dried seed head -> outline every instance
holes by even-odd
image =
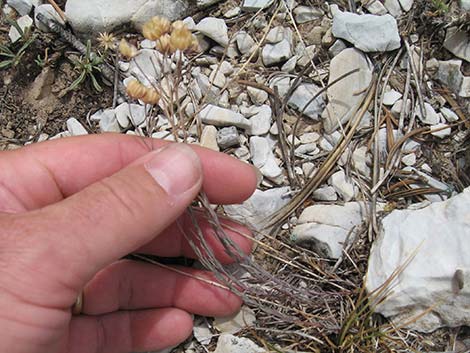
[[[154,41],[159,39],[163,35],[170,32],[171,28],[171,23],[168,19],[161,17],[154,17],[144,24],[142,31],[143,36],[147,39]]]
[[[193,35],[192,37],[192,41],[189,50],[196,53],[201,51],[201,50],[200,46],[199,41],[196,36]]]
[[[136,47],[130,44],[123,38],[120,42],[119,46],[119,50],[122,56],[128,59],[130,59],[136,56],[138,51]]]
[[[158,104],[160,97],[159,93],[153,88],[147,88],[145,94],[141,99],[144,103],[154,105]]]
[[[164,34],[157,40],[156,45],[157,50],[164,54],[171,54],[175,52],[175,48],[171,45],[170,35],[168,34]]]
[[[172,28],[172,30],[182,29],[185,28],[187,29],[187,27],[185,23],[182,21],[181,20],[173,22],[171,26]]]
[[[133,80],[128,83],[126,91],[129,97],[133,98],[134,99],[141,99],[145,96],[147,92],[147,88],[139,82],[137,80]]]
[[[99,46],[103,48],[105,51],[116,48],[116,38],[113,34],[105,32],[100,32],[98,37],[97,39],[99,43]]]
[[[192,40],[193,37],[190,31],[185,26],[181,28],[177,28],[172,31],[170,38],[170,42],[173,47],[182,51],[186,50],[191,46],[193,39]]]

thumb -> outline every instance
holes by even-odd
[[[56,204],[47,207],[36,213],[33,224],[42,224],[37,228],[46,238],[41,241],[48,244],[47,261],[51,266],[61,268],[61,272],[68,272],[68,278],[78,277],[80,282],[86,282],[97,272],[105,266],[134,251],[151,240],[179,217],[198,194],[202,184],[202,167],[198,156],[189,146],[182,144],[170,144],[162,149],[149,153],[121,171],[88,187],[80,192]],[[73,264],[73,267],[64,271],[64,263]],[[85,283],[73,283],[80,286]],[[71,276],[70,270],[76,276]]]

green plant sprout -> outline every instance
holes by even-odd
[[[102,72],[100,66],[104,61],[102,57],[92,54],[91,49],[91,41],[88,39],[86,47],[86,53],[74,62],[75,69],[80,72],[78,77],[70,86],[67,91],[74,90],[89,78],[91,80],[93,88],[98,92],[102,92],[103,90],[97,79],[95,75]]]
[[[29,29],[25,31],[14,21],[6,17],[6,21],[11,25],[17,30],[21,37],[19,41],[22,44],[17,51],[4,44],[0,44],[0,57],[4,57],[4,60],[0,61],[0,69],[5,69],[11,67],[16,67],[21,61],[21,60],[29,46],[36,40],[37,36],[35,35],[31,35],[31,31]],[[14,43],[12,46],[15,47]]]

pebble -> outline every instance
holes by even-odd
[[[196,30],[203,34],[209,38],[210,38],[222,46],[227,47],[229,43],[228,30],[227,26],[224,20],[212,17],[206,17],[199,22],[196,26]]]
[[[441,113],[447,122],[455,122],[459,120],[459,118],[457,114],[450,109],[445,107],[442,107],[440,110]]]
[[[274,0],[243,0],[242,9],[243,11],[250,12],[257,12],[270,6],[274,3]]]
[[[397,117],[399,117],[401,114],[403,107],[403,101],[404,100],[400,99],[392,106],[391,110],[392,114],[393,114]],[[408,115],[411,113],[411,100],[409,99],[407,99],[405,110],[405,114]]]
[[[341,53],[343,50],[347,49],[347,46],[344,41],[343,41],[339,39],[334,42],[334,43],[328,50],[330,57],[334,57]]]
[[[271,127],[272,123],[272,110],[270,106],[266,105],[263,105],[258,107],[254,106],[252,107],[251,111],[255,113],[255,115],[251,116],[249,120],[250,122],[250,127],[246,129],[247,135],[256,135],[254,136],[264,135],[268,133]]]
[[[44,4],[42,5],[36,6],[34,10],[34,18],[35,26],[40,30],[43,32],[48,32],[51,30],[47,26],[37,19],[37,16],[40,14],[46,18],[48,20],[52,20],[56,22],[65,26],[65,23],[61,16],[59,15],[52,5],[48,4]]]
[[[322,113],[325,107],[325,103],[324,99],[322,95],[317,96],[312,102],[312,100],[317,94],[320,90],[320,88],[314,84],[305,83],[300,85],[293,93],[288,102],[289,106],[297,110],[305,115],[314,121],[318,121],[319,117]]]
[[[392,16],[396,18],[400,17],[403,13],[400,4],[398,0],[384,0],[384,5],[387,10]]]
[[[291,85],[290,84],[290,78],[287,76],[282,77],[281,75],[281,77],[277,77],[273,79],[270,83],[270,88],[277,91],[280,97],[283,98],[285,97],[289,90]]]
[[[344,171],[340,170],[332,175],[329,180],[329,183],[336,191],[342,198],[346,202],[351,201],[355,196],[356,192],[356,188],[354,184],[350,180],[346,179],[346,175],[345,175]]]
[[[416,154],[414,153],[404,155],[401,159],[402,163],[407,166],[412,166],[416,164],[416,159],[417,161]]]
[[[292,48],[291,44],[288,39],[284,39],[278,43],[274,44],[266,44],[262,51],[262,58],[264,65],[268,67],[276,65],[285,62],[292,57]]]
[[[393,106],[400,98],[401,100],[402,95],[401,93],[394,90],[390,90],[384,94],[383,100],[383,104],[387,106]]]
[[[88,135],[87,131],[79,121],[75,118],[69,118],[66,123],[68,132],[73,136]]]
[[[239,128],[246,129],[250,127],[251,125],[248,119],[247,119],[241,114],[228,109],[218,107],[214,105],[208,104],[198,115],[198,116],[204,124],[217,126],[218,127],[231,126],[235,126]]]
[[[233,18],[237,16],[241,13],[241,8],[237,6],[225,12],[224,15],[225,18],[229,19]]]
[[[99,118],[99,127],[100,125],[101,132],[121,132],[121,129],[115,113],[111,108],[100,113]]]
[[[281,71],[286,73],[290,73],[294,72],[297,65],[298,57],[296,56],[294,56],[287,61],[284,64],[281,68]]]
[[[297,61],[297,65],[302,68],[306,67],[307,65],[311,65],[312,60],[315,58],[317,47],[316,45],[312,45],[305,48],[300,49],[296,50],[297,54],[300,57]]]
[[[266,351],[247,338],[240,338],[232,335],[228,333],[223,333],[219,338],[216,349],[215,349],[214,353],[248,353],[246,352],[255,353],[265,353]]]
[[[413,5],[414,1],[415,0],[399,0],[399,2],[403,10],[406,12],[410,11]]]
[[[234,334],[248,327],[253,325],[256,321],[256,316],[254,311],[250,307],[244,306],[235,314],[228,317],[219,317],[214,319],[213,325],[219,332],[224,333]]]
[[[250,138],[250,150],[252,161],[254,166],[258,168],[263,175],[264,176],[270,179],[276,179],[282,175],[282,169],[278,165],[269,142],[267,138],[254,136]]]
[[[322,17],[324,13],[320,10],[312,7],[306,6],[297,6],[294,10],[293,12],[295,20],[298,24],[301,24],[313,21]]]
[[[365,4],[366,9],[372,14],[375,15],[384,15],[388,13],[388,12],[384,5],[378,0],[373,0],[371,1],[367,1]]]
[[[425,117],[423,117],[418,103],[416,107],[415,108],[415,115],[419,120],[425,124],[430,125],[435,125],[439,123],[440,123],[440,118],[439,116],[431,105],[431,104],[425,102],[424,105],[424,109]]]
[[[270,44],[276,44],[286,39],[288,40],[288,42],[292,44],[293,38],[293,34],[291,29],[286,27],[280,26],[276,26],[269,31],[267,36],[266,37],[266,42]]]
[[[401,46],[401,41],[398,30],[397,22],[393,16],[389,15],[379,16],[366,14],[361,15],[340,11],[336,5],[331,5],[333,15],[334,13],[332,32],[335,37],[343,39],[353,44],[356,48],[366,52],[380,52],[391,51],[397,49]]]
[[[268,94],[266,91],[252,87],[248,87],[247,90],[249,96],[253,104],[257,105],[261,105],[265,103],[268,99]]]
[[[442,138],[448,137],[451,133],[451,126],[450,128],[447,124],[439,123],[440,124],[433,125],[431,128],[431,133],[432,135],[437,137]]]
[[[338,196],[334,188],[330,186],[325,186],[323,187],[318,189],[313,192],[312,197],[314,200],[319,201],[336,201],[338,200]]]
[[[306,144],[315,143],[319,141],[321,137],[321,136],[319,133],[315,132],[311,132],[309,133],[303,133],[300,137],[299,135],[299,139],[302,144]]]
[[[40,1],[36,0],[8,0],[6,1],[8,5],[16,10],[20,16],[28,15],[31,11],[33,7],[34,6],[38,6]]]
[[[233,127],[228,127],[220,129],[217,133],[217,138],[216,136],[218,146],[223,150],[230,148],[235,147],[240,145],[240,137],[238,131],[236,127],[232,126]]]
[[[237,33],[235,37],[238,49],[242,55],[251,55],[252,53],[256,48],[256,43],[252,37],[246,32],[245,31],[241,31]]]
[[[209,125],[204,127],[201,137],[200,142],[203,147],[216,151],[220,151],[219,146],[217,142],[217,137],[218,133],[217,128],[211,125]]]
[[[28,15],[24,15],[16,20],[17,25],[18,25],[23,32],[25,32],[32,27],[33,23],[33,22],[32,18]],[[22,36],[15,26],[11,26],[9,32],[9,37],[12,43],[16,42],[22,38]]]
[[[444,43],[444,47],[456,56],[470,63],[470,37],[469,33],[464,30],[461,30],[456,27],[449,27],[447,31],[446,37]]]

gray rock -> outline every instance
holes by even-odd
[[[24,15],[16,20],[17,25],[20,27],[23,32],[25,32],[30,28],[32,27],[33,23],[33,21],[29,15]],[[9,32],[9,37],[12,43],[14,43],[21,39],[21,35],[17,29],[13,26],[11,26]]]
[[[390,90],[384,94],[383,100],[383,104],[387,106],[393,106],[402,96],[402,94],[394,90]]]
[[[339,39],[335,41],[335,42],[328,50],[330,57],[334,57],[336,56],[344,50],[347,49],[347,46],[344,41],[343,41]]]
[[[397,17],[401,16],[403,12],[402,11],[400,4],[398,0],[384,0],[384,6],[393,17]]]
[[[305,83],[300,85],[293,93],[288,102],[289,106],[297,110],[313,120],[318,120],[320,116],[325,108],[325,104],[323,96],[321,94],[313,100],[312,100],[317,94],[320,90],[320,88],[314,84]]]
[[[367,214],[367,209],[364,204],[356,202],[347,203],[343,206],[335,205],[317,205],[311,206],[305,209],[299,218],[298,222],[292,233],[291,238],[293,242],[302,246],[314,249],[322,256],[334,259],[339,259],[342,255],[343,249],[348,237],[354,237]]]
[[[8,5],[16,10],[20,16],[28,15],[31,11],[33,7],[34,6],[38,6],[39,2],[38,0],[8,0],[6,1]]]
[[[444,107],[443,106],[440,110],[441,113],[448,123],[449,122],[455,122],[459,120],[459,118],[457,114],[455,112],[448,108]]]
[[[303,68],[306,66],[311,65],[312,60],[316,57],[315,56],[317,49],[316,45],[312,45],[302,49],[298,48],[297,53],[299,57],[297,64],[298,66]]]
[[[255,353],[265,353],[266,351],[262,348],[258,346],[252,341],[247,338],[240,338],[227,333],[223,333],[219,338],[216,349],[215,349],[214,353],[248,353],[246,352]]]
[[[405,12],[408,12],[412,8],[414,1],[415,0],[399,0],[399,2],[402,8]]]
[[[119,124],[115,113],[114,110],[110,109],[102,112],[101,112],[97,118],[99,119],[99,124],[101,132],[121,132],[121,129]]]
[[[338,200],[338,196],[334,188],[330,186],[325,186],[314,191],[312,195],[312,198],[317,201],[336,201]]]
[[[373,68],[367,56],[356,49],[349,48],[344,50],[332,59],[330,66],[330,73],[329,82],[330,84],[343,75],[355,69],[359,69],[359,71],[352,74],[328,88],[327,93],[329,102],[323,115],[325,120],[324,127],[327,134],[331,133],[337,129],[339,125],[347,123],[351,117],[355,109],[361,102],[366,94],[367,87],[371,84]]]
[[[438,70],[436,76],[439,81],[443,83],[447,86],[455,93],[464,98],[470,97],[470,92],[467,92],[464,85],[464,80],[466,77],[461,73],[462,60],[450,60],[448,61],[438,61]]]
[[[208,17],[203,19],[197,24],[196,29],[197,30],[206,36],[212,39],[223,47],[227,47],[229,43],[228,33],[228,29],[226,24],[224,20],[211,17]]]
[[[468,11],[470,11],[470,0],[460,0],[460,6],[463,10]]]
[[[248,119],[247,119],[241,114],[228,109],[218,107],[214,105],[208,104],[198,115],[198,116],[204,124],[218,126],[218,127],[231,126],[235,126],[244,129],[248,129],[251,125]]]
[[[353,183],[353,182],[347,179],[344,171],[340,170],[331,176],[329,180],[329,183],[343,199],[346,202],[351,201],[355,196],[357,189]]]
[[[87,135],[88,133],[87,131],[79,121],[75,118],[69,118],[66,123],[68,132],[73,136]]]
[[[405,165],[408,166],[412,166],[416,164],[416,160],[417,158],[415,153],[411,153],[406,155],[405,155],[401,158],[401,162]]]
[[[293,34],[291,29],[287,27],[280,26],[276,26],[269,31],[267,36],[266,38],[266,42],[270,44],[275,44],[280,42],[285,39],[287,39],[292,46],[293,38]]]
[[[337,10],[334,15],[333,22],[332,32],[335,37],[343,39],[351,43],[357,48],[366,52],[382,52],[394,50],[400,47],[400,38],[397,23],[394,17],[387,15],[382,16],[370,15],[359,15]]]
[[[241,12],[241,8],[237,6],[229,10],[224,13],[224,17],[229,19],[238,16]]]
[[[447,124],[439,123],[440,124],[433,125],[431,128],[431,133],[432,135],[437,137],[442,138],[448,137],[451,133],[451,126],[450,128]]]
[[[274,89],[272,90],[277,90],[279,96],[283,98],[288,92],[290,88],[290,79],[287,75],[283,77],[277,77],[273,79],[270,83],[270,88]]]
[[[238,146],[240,143],[240,137],[238,131],[236,127],[232,126],[233,127],[228,127],[220,129],[217,134],[217,143],[220,148],[220,149],[224,150],[229,148]]]
[[[319,9],[307,6],[297,6],[293,11],[296,22],[300,24],[309,22],[320,18],[324,15],[322,11]]]
[[[282,169],[278,165],[271,147],[270,143],[268,139],[263,137],[254,136],[250,138],[250,149],[253,165],[257,167],[264,176],[270,179],[276,179],[282,175]]]
[[[286,62],[284,64],[281,68],[281,71],[286,73],[290,73],[294,72],[297,65],[298,57],[296,56],[294,56],[291,58]]]
[[[280,42],[275,44],[266,44],[262,51],[262,58],[264,65],[268,67],[271,66],[282,63],[288,60],[292,55],[292,47],[290,42],[288,39],[284,39]]]
[[[252,87],[248,87],[247,90],[249,96],[253,104],[257,105],[261,105],[265,103],[268,99],[268,94],[266,91]]]
[[[135,0],[131,1],[123,0],[68,0],[66,3],[65,12],[68,20],[71,24],[75,31],[85,34],[90,34],[95,35],[99,32],[109,31],[129,23],[138,29],[153,16],[162,16],[168,18],[172,21],[183,18],[216,2],[212,0],[191,1],[187,0]]]
[[[241,31],[237,33],[236,38],[235,36],[238,49],[242,55],[251,55],[252,53],[256,48],[256,43],[253,39],[248,33],[244,31]]]
[[[252,12],[256,12],[260,10],[264,9],[270,6],[274,3],[274,0],[244,0],[243,2],[242,9],[243,11]]]
[[[203,147],[217,151],[220,151],[219,146],[217,142],[217,137],[218,133],[217,129],[213,126],[211,125],[207,125],[209,126],[205,126],[202,132],[200,142]]]
[[[447,30],[446,38],[444,42],[444,47],[456,56],[469,62],[470,62],[470,37],[469,33],[463,30],[460,30],[456,27],[452,27]]]
[[[290,195],[289,197],[290,187],[284,187],[280,188],[274,188],[264,191],[256,190],[252,196],[241,205],[228,205],[223,207],[228,216],[245,224],[257,230],[261,230],[270,217],[284,206],[290,201]]]
[[[424,112],[425,116],[423,117],[420,109],[418,104],[415,108],[415,116],[419,118],[419,120],[425,124],[430,125],[435,125],[439,123],[440,122],[440,118],[439,116],[434,109],[429,103],[424,103]]]
[[[392,277],[396,278],[390,283],[393,290],[383,302],[377,297],[377,302],[372,304],[376,311],[389,318],[399,325],[406,323],[408,327],[424,332],[431,332],[440,327],[457,327],[470,325],[470,310],[468,304],[470,293],[469,279],[470,257],[470,243],[467,238],[470,233],[470,224],[468,218],[470,211],[470,191],[468,187],[464,192],[446,201],[433,203],[427,207],[416,210],[396,210],[383,219],[379,235],[372,247],[366,279],[366,287],[369,293],[378,289]],[[419,317],[417,321],[411,319]],[[428,310],[427,314],[421,317]]]
[[[270,106],[266,105],[263,105],[259,107],[252,107],[252,111],[256,113],[249,119],[251,125],[246,131],[248,135],[253,135],[255,136],[264,135],[268,133],[271,127],[272,121],[272,110]]]
[[[365,6],[370,13],[374,15],[384,15],[388,13],[388,12],[384,5],[378,0],[373,0],[371,1],[366,1],[366,2]]]

